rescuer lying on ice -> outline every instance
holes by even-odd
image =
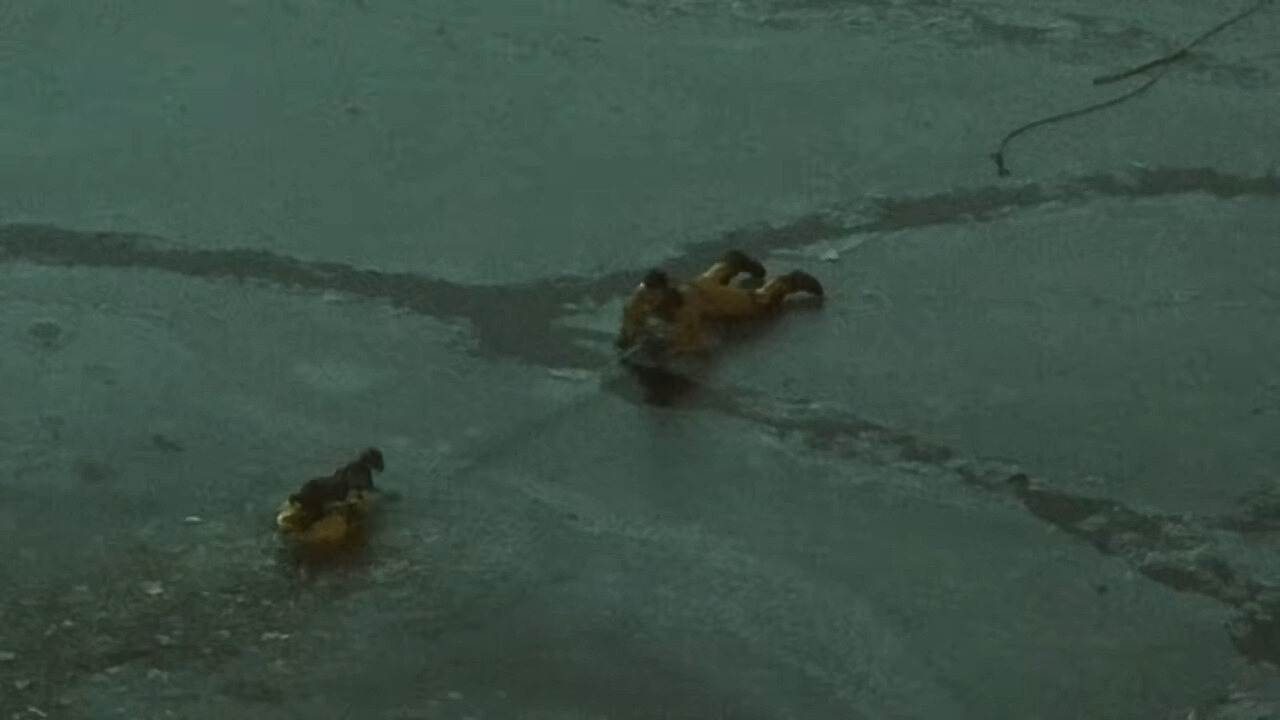
[[[726,326],[772,317],[781,310],[785,300],[793,294],[804,293],[822,298],[825,292],[818,280],[807,273],[798,270],[770,279],[757,289],[742,288],[731,282],[742,273],[761,280],[767,273],[761,263],[737,250],[728,253],[705,272],[688,282],[674,284],[664,270],[650,270],[635,290],[623,312],[621,331],[616,342],[620,350],[631,351],[644,345],[668,355],[703,355],[710,349],[716,330]]]

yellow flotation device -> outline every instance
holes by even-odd
[[[360,538],[367,523],[370,510],[367,494],[353,492],[346,500],[328,504],[318,518],[310,518],[299,503],[289,499],[282,504],[276,516],[276,527],[291,540],[305,545],[337,549]]]

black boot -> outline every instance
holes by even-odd
[[[813,276],[802,271],[797,270],[789,273],[781,278],[792,291],[804,292],[819,297],[824,297],[824,289],[820,282]]]
[[[731,250],[721,260],[721,262],[727,264],[739,272],[743,272],[748,274],[754,278],[763,278],[767,271],[761,263],[742,252],[737,250]]]

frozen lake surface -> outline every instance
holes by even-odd
[[[1205,41],[1132,101],[1019,135],[1004,153],[1011,175],[999,177],[989,155],[1020,124],[1127,93],[1145,79],[1095,86],[1090,80],[1169,54],[1249,3],[1159,2],[584,0],[577,2],[0,0],[0,544],[0,719],[711,719],[1280,719],[1280,131],[1280,9],[1271,4]],[[617,365],[611,345],[622,300],[651,265],[693,274],[731,248],[820,277],[829,297],[730,347],[682,395],[663,405]],[[348,565],[303,576],[288,562],[270,521],[277,504],[304,479],[334,469],[368,444],[383,449],[393,500],[368,548]]]

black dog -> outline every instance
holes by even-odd
[[[358,497],[367,492],[376,491],[373,481],[373,474],[384,470],[384,460],[381,451],[375,448],[368,448],[361,453],[358,458],[339,469],[330,476],[312,479],[303,484],[299,491],[289,496],[290,503],[296,505],[304,528],[321,518],[329,505],[346,501],[354,491]]]

